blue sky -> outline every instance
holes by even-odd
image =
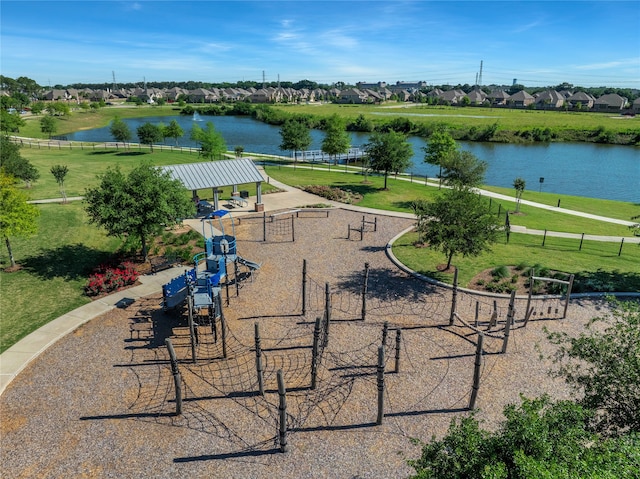
[[[113,70],[118,83],[150,81],[262,81],[263,71],[267,81],[294,81],[309,79],[319,83],[425,81],[431,84],[474,83],[483,60],[483,84],[510,84],[514,78],[526,86],[556,85],[564,81],[582,86],[640,87],[640,1],[507,1],[503,2],[407,1],[192,1],[1,1],[0,6],[0,72],[9,77],[27,76],[42,85],[111,82]]]

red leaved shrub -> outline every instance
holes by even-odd
[[[89,278],[88,283],[85,287],[85,293],[89,296],[96,296],[116,291],[126,286],[133,284],[137,281],[139,275],[134,264],[130,262],[122,262],[116,266],[108,264],[103,264],[97,267],[92,273]]]

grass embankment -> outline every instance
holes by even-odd
[[[59,316],[91,301],[83,293],[83,288],[92,269],[106,259],[114,252],[120,243],[118,239],[106,237],[103,231],[87,224],[86,217],[81,202],[64,205],[52,204],[39,206],[41,214],[38,220],[39,234],[29,239],[11,238],[12,246],[16,261],[23,268],[13,273],[0,272],[1,285],[0,306],[0,352],[31,332]],[[1,257],[3,267],[8,266],[7,252],[3,245]]]
[[[77,109],[72,111],[70,115],[60,117],[56,117],[57,123],[57,130],[55,135],[62,136],[78,131],[106,127],[116,117],[123,118],[139,118],[157,116],[165,116],[178,115],[181,109],[180,107],[172,105],[156,106],[138,106],[123,104],[125,105],[110,106],[94,110],[83,110]],[[48,139],[48,134],[41,133],[40,126],[40,120],[41,116],[25,117],[26,124],[17,135],[24,137]]]
[[[592,283],[601,285],[604,290],[627,291],[640,291],[640,246],[629,244],[623,246],[622,253],[619,257],[620,243],[584,241],[580,250],[580,240],[548,237],[543,248],[541,236],[512,234],[508,245],[503,237],[491,251],[474,258],[454,257],[454,263],[459,269],[460,285],[469,286],[472,278],[484,270],[503,265],[538,264],[554,270],[594,277]],[[308,170],[299,167],[295,169],[275,166],[266,168],[267,173],[277,180],[292,185],[323,184],[360,193],[364,197],[357,205],[375,208],[411,212],[409,205],[413,199],[422,198],[429,199],[438,194],[438,188],[389,178],[389,191],[383,191],[383,178],[370,175],[368,184],[364,184],[362,175],[333,171]],[[520,208],[524,215],[511,217],[511,223],[534,229],[613,236],[630,237],[631,233],[627,227],[540,209],[524,205]],[[452,274],[439,273],[437,266],[446,262],[445,254],[426,248],[416,248],[417,234],[411,233],[402,237],[394,246],[393,252],[404,264],[417,271],[445,282],[452,283]],[[564,206],[571,206],[578,210],[606,216],[614,208],[625,220],[638,213],[638,206],[633,204],[606,200],[563,196]],[[552,198],[557,201],[557,194],[533,193],[528,199],[551,205]],[[501,201],[502,210],[516,208],[514,203]],[[497,211],[497,200],[492,200],[492,211]]]
[[[640,117],[624,117],[615,113],[576,112],[528,110],[501,108],[435,106],[389,102],[383,105],[346,105],[332,104],[274,105],[273,108],[290,113],[326,117],[335,113],[352,121],[360,115],[377,124],[390,121],[396,118],[406,118],[414,125],[414,129],[429,128],[435,125],[447,127],[457,139],[474,139],[463,137],[478,133],[498,123],[496,138],[487,138],[488,141],[525,142],[528,136],[500,135],[500,132],[525,132],[537,129],[539,133],[556,135],[560,141],[601,141],[607,143],[604,136],[599,136],[604,132],[632,136],[637,142],[640,131]]]

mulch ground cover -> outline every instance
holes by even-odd
[[[206,315],[199,316],[195,363],[185,311],[163,311],[161,295],[151,296],[97,318],[56,343],[25,369],[0,397],[1,467],[5,477],[78,477],[375,478],[406,477],[412,470],[405,461],[419,456],[419,447],[410,441],[444,435],[452,418],[468,414],[477,339],[476,326],[486,332],[477,408],[488,429],[501,422],[503,406],[519,401],[520,392],[530,397],[548,393],[557,398],[570,397],[565,384],[548,376],[552,346],[546,342],[544,328],[576,334],[601,307],[600,303],[572,301],[567,319],[560,319],[564,305],[557,300],[539,301],[526,328],[524,324],[525,298],[517,302],[506,355],[501,353],[509,299],[458,293],[457,310],[462,320],[449,325],[452,297],[451,290],[430,285],[400,271],[386,255],[387,241],[412,223],[406,219],[378,216],[376,232],[368,222],[362,240],[354,232],[348,240],[348,225],[362,227],[362,214],[333,209],[327,218],[320,214],[301,214],[292,221],[284,214],[266,224],[267,242],[262,217],[242,218],[236,229],[239,255],[262,266],[253,274],[241,266],[237,273],[244,281],[221,288],[225,323],[215,322],[215,332]],[[326,345],[322,347],[315,390],[310,388],[315,318],[324,316],[327,290],[332,305]],[[288,453],[279,452],[277,373],[281,369],[286,387]],[[376,425],[378,397],[377,362],[386,321],[384,415],[382,425]],[[183,392],[182,415],[176,415],[174,381],[164,338],[171,338],[178,358]],[[265,394],[258,394],[254,332],[259,327]],[[305,314],[302,314],[302,260],[307,260]],[[365,317],[362,321],[365,262],[368,266]],[[395,373],[397,344],[400,348],[399,372]]]

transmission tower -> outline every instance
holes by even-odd
[[[115,76],[115,71],[112,71],[113,85],[113,91],[115,92],[117,89],[116,77]]]
[[[482,86],[482,79],[483,65],[483,61],[481,60],[479,73],[478,78],[478,86]]]

